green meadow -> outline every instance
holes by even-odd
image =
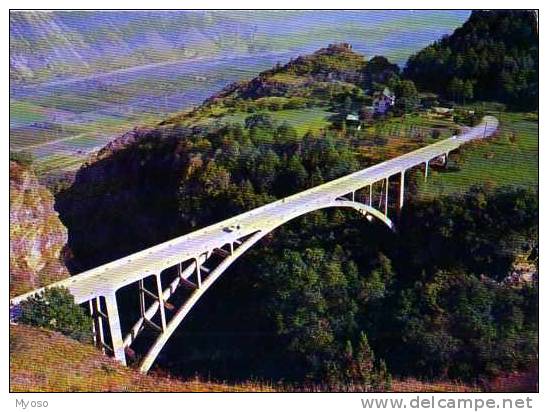
[[[472,186],[486,184],[492,187],[511,186],[533,187],[538,188],[539,158],[538,146],[539,140],[537,116],[535,114],[508,112],[494,113],[502,123],[499,132],[496,136],[484,141],[480,141],[468,144],[461,149],[462,164],[455,168],[450,167],[446,170],[432,171],[426,184],[422,183],[419,187],[419,195],[423,198],[428,198],[460,192],[464,192]]]

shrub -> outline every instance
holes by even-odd
[[[431,131],[431,137],[434,139],[438,139],[441,135],[441,134],[440,130],[435,129]]]
[[[24,166],[28,166],[32,165],[33,161],[33,157],[31,153],[23,151],[19,151],[15,152],[10,151],[9,155],[9,159],[10,161],[14,161]]]
[[[74,302],[74,298],[66,288],[55,287],[46,289],[43,293],[29,298],[25,301],[21,303],[21,312],[20,323],[41,327],[60,332],[70,337],[88,344],[91,340],[92,320],[84,311],[81,307]]]

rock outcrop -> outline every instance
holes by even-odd
[[[47,188],[40,184],[31,169],[16,162],[10,161],[10,297],[23,293],[69,276],[69,272],[63,263],[62,258],[68,238],[67,230],[60,221],[57,213],[54,209],[54,198]]]

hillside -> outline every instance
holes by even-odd
[[[10,76],[14,84],[32,84],[104,73],[109,71],[178,60],[224,58],[239,55],[253,56],[291,51],[298,53],[313,50],[330,41],[351,41],[363,51],[377,50],[401,63],[412,52],[459,25],[470,13],[464,10],[446,11],[440,10],[424,11],[419,15],[410,11],[334,10],[327,11],[301,10],[260,10],[132,11],[57,11],[10,11]],[[402,42],[399,37],[410,26],[414,34]]]
[[[255,113],[268,112],[274,119],[298,129],[298,135],[302,136],[308,131],[317,132],[333,127],[333,123],[337,123],[336,127],[340,129],[342,113],[360,112],[372,104],[375,91],[381,90],[389,83],[396,88],[398,94],[400,89],[399,76],[400,70],[397,64],[393,64],[385,56],[374,56],[368,60],[364,55],[355,51],[350,43],[335,43],[309,54],[296,57],[283,65],[279,63],[271,69],[262,72],[252,79],[232,83],[210,97],[200,105],[164,120],[160,125],[204,126],[220,122],[243,123],[246,117]]]
[[[360,94],[366,75],[367,61],[364,56],[352,50],[352,46],[345,43],[330,45],[311,54],[297,57],[284,65],[278,64],[274,68],[262,72],[255,78],[230,84],[217,93],[205,100],[203,104],[192,110],[163,121],[161,125],[172,124],[193,125],[206,122],[212,118],[229,120],[240,113],[251,113],[263,110],[277,111],[324,107],[328,107],[334,101],[351,93]]]
[[[263,392],[272,390],[270,386],[251,383],[239,385],[231,385],[203,382],[198,380],[182,381],[152,374],[144,375],[134,370],[122,366],[90,345],[83,344],[56,332],[19,325],[11,325],[10,330],[10,391],[15,392],[210,392]]]
[[[539,61],[537,17],[533,11],[512,11],[496,10],[494,11],[474,11],[466,23],[451,34],[434,43],[410,57],[405,68],[405,76],[415,81],[421,89],[435,91],[451,99],[460,101],[465,99],[498,100],[511,106],[530,110],[538,107],[538,75]]]
[[[40,184],[31,168],[23,164],[10,160],[10,297],[17,295],[67,277],[69,273],[63,262],[64,248],[68,241],[68,235],[67,230],[60,221],[57,213],[54,209],[54,198],[47,188]]]
[[[254,28],[252,24],[212,12],[192,12],[174,11],[168,14],[157,11],[144,11],[129,14],[121,11],[100,12],[88,11],[15,11],[10,13],[10,77],[17,82],[39,82],[95,74],[147,64],[201,57],[214,57],[220,53],[254,52]]]
[[[134,370],[122,366],[111,358],[102,354],[95,348],[81,343],[55,332],[21,325],[11,325],[10,330],[10,392],[249,392],[294,391],[296,388],[253,382],[238,384],[231,384],[208,382],[195,379],[183,381],[156,373],[144,375]],[[410,379],[395,379],[392,388],[393,392],[478,392],[482,388],[451,381],[426,382]],[[506,391],[529,390],[534,383],[534,375],[522,374],[509,376],[492,383],[492,390]],[[311,391],[323,391],[320,387],[309,386],[298,390]],[[520,384],[525,386],[516,387]]]

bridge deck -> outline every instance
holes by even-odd
[[[458,136],[447,139],[307,190],[260,207],[180,237],[171,240],[50,285],[67,287],[74,296],[77,303],[83,303],[95,297],[109,295],[122,287],[142,279],[144,274],[152,274],[171,266],[231,242],[260,230],[269,230],[288,220],[288,216],[295,217],[346,194],[426,162],[451,151],[471,140],[491,135],[498,128],[498,119],[488,116],[483,119],[481,124]],[[42,290],[39,289],[11,299],[11,303],[15,304]],[[222,229],[234,225],[239,225],[241,229],[228,232]]]

